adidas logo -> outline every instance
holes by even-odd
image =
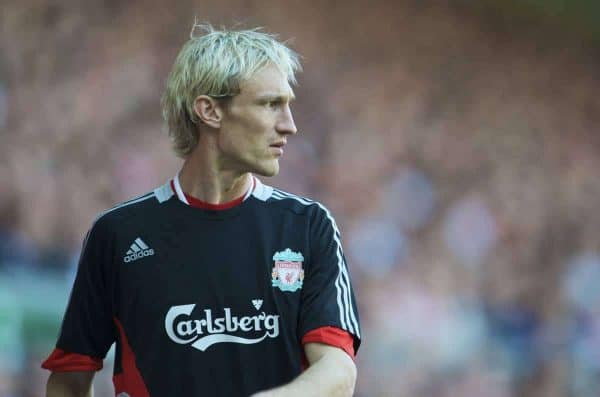
[[[151,247],[150,249],[138,236],[131,245],[129,250],[127,251],[126,256],[123,257],[123,261],[127,263],[140,259],[144,257],[150,256],[154,255],[154,251]]]

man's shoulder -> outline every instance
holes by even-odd
[[[111,225],[115,223],[121,223],[131,218],[142,217],[147,220],[149,215],[155,211],[157,206],[159,206],[170,198],[173,194],[166,190],[164,185],[153,190],[119,203],[107,209],[100,212],[93,221],[93,225],[100,224],[106,224]]]
[[[271,191],[267,202],[278,207],[289,210],[301,215],[316,216],[328,216],[330,213],[326,206],[320,202],[302,195],[298,195],[275,187],[270,187]]]

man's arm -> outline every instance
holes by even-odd
[[[46,397],[93,397],[92,381],[95,373],[94,371],[79,371],[77,372],[52,372],[48,379],[46,393]]]
[[[353,395],[356,379],[356,367],[351,357],[345,352],[339,348],[319,343],[306,343],[303,348],[310,366],[303,373],[290,383],[280,387],[253,395],[252,397],[313,397],[324,397],[348,397]]]

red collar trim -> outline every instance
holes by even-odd
[[[245,199],[249,197],[254,190],[256,185],[255,179],[256,178],[252,177],[252,185],[248,192],[234,200],[225,203],[219,204],[215,204],[209,203],[194,197],[184,192],[184,195],[190,206],[203,209],[216,211],[229,209],[241,204]],[[171,189],[176,193],[175,185],[173,179],[170,182]]]

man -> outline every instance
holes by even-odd
[[[95,221],[86,238],[76,278],[57,345],[42,367],[52,370],[47,386],[48,396],[90,396],[93,373],[102,367],[102,361],[112,343],[116,342],[114,381],[117,396],[351,396],[357,375],[353,359],[360,342],[358,315],[335,220],[321,204],[265,185],[253,175],[276,176],[287,139],[297,132],[289,105],[295,97],[289,83],[295,83],[295,74],[300,68],[296,54],[272,36],[256,30],[220,31],[207,26],[205,35],[191,38],[181,49],[169,77],[163,101],[163,112],[176,153],[185,159],[180,173],[162,187],[104,212]]]

